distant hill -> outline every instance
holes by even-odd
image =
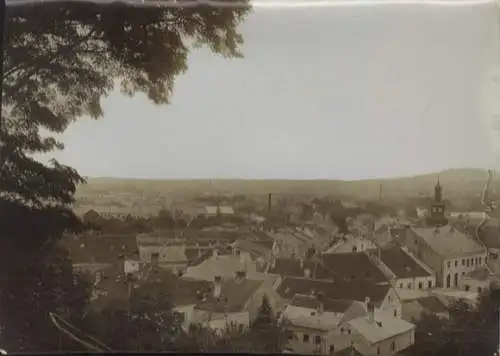
[[[228,180],[224,179],[202,180],[153,180],[110,178],[88,178],[88,184],[82,186],[78,189],[77,197],[90,197],[97,198],[101,195],[112,195],[118,199],[125,196],[142,196],[146,199],[150,197],[159,200],[166,196],[172,199],[181,199],[185,196],[212,193],[235,193],[249,195],[265,195],[270,192],[278,196],[282,194],[311,195],[326,195],[349,196],[355,199],[377,199],[379,195],[380,184],[383,184],[383,193],[384,199],[396,199],[421,196],[432,195],[436,177],[439,176],[444,192],[445,199],[458,199],[465,197],[480,196],[486,180],[486,170],[478,169],[452,169],[441,172],[402,178],[349,181],[333,180]],[[500,193],[500,185],[496,182],[497,189]]]

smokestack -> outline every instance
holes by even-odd
[[[268,211],[271,212],[272,208],[272,195],[270,192],[268,195]]]
[[[222,277],[220,276],[215,276],[214,278],[213,291],[213,295],[216,299],[220,297],[221,293],[222,281]]]

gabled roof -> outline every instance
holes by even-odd
[[[427,297],[419,298],[415,300],[418,304],[419,304],[427,311],[431,313],[439,314],[440,313],[446,313],[449,311],[447,307],[444,302],[440,300],[437,296],[429,296]]]
[[[309,260],[304,260],[301,267],[301,260],[290,258],[276,258],[274,266],[268,270],[268,273],[282,275],[280,276],[295,277],[304,277],[305,269],[309,269],[312,275],[316,268],[317,263],[313,261]]]
[[[66,247],[68,250],[73,263],[114,263],[118,261],[120,255],[130,258],[135,258],[138,254],[138,250],[135,236],[127,236],[123,237],[119,236],[86,236],[78,237],[66,236],[61,241],[62,245]]]
[[[342,349],[334,353],[334,356],[363,356],[363,354],[357,350],[355,346],[349,346],[347,347]]]
[[[245,305],[248,301],[255,293],[264,282],[261,280],[251,280],[246,278],[242,280],[238,280],[234,278],[228,278],[223,280],[221,286],[221,292],[219,297],[215,298],[213,294],[213,286],[205,294],[200,296],[200,299],[197,304],[197,310],[208,311],[216,313],[231,313],[244,311]]]
[[[415,328],[414,325],[402,319],[398,318],[390,317],[382,313],[375,312],[374,320],[370,321],[368,316],[357,318],[348,322],[348,324],[370,343],[376,343],[409,331]]]
[[[353,301],[348,300],[336,299],[325,298],[322,302],[324,311],[327,311],[335,313],[343,313],[352,305]],[[294,306],[299,307],[311,309],[317,309],[321,304],[317,297],[309,295],[296,294],[293,298],[289,304]]]
[[[323,296],[328,299],[338,299],[364,302],[367,296],[376,304],[381,304],[392,287],[388,283],[384,284],[377,284],[365,281],[359,282],[349,282],[341,281],[335,282],[320,280],[315,280],[304,278],[299,278],[285,277],[282,281],[277,289],[277,293],[284,299],[292,299],[296,294],[309,295],[316,293],[323,293]]]
[[[416,228],[414,227],[409,230],[422,239],[437,253],[443,256],[455,256],[467,253],[478,253],[484,251],[484,248],[473,238],[468,236],[458,229],[449,225],[437,228],[432,227]]]
[[[322,260],[323,266],[329,271],[333,279],[338,280],[361,281],[369,281],[375,283],[383,283],[388,281],[387,277],[384,274],[371,260],[369,256],[363,252],[356,252],[358,253],[335,254],[322,254]]]
[[[382,262],[391,270],[397,278],[402,278],[425,277],[432,275],[421,266],[407,253],[399,246],[392,246],[390,247],[381,249],[380,254]]]

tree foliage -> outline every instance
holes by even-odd
[[[490,294],[486,294],[479,297],[479,302],[477,308],[463,301],[459,301],[451,307],[449,320],[441,319],[431,315],[425,315],[417,324],[417,328],[415,338],[415,344],[407,355],[423,355],[436,356],[440,355],[481,356],[492,356],[498,347],[498,309],[499,303],[492,298]]]
[[[0,123],[0,247],[1,254],[0,293],[2,309],[1,325],[3,346],[11,351],[22,350],[38,351],[50,346],[44,340],[54,339],[39,330],[50,330],[48,312],[69,308],[74,290],[71,264],[63,252],[56,249],[58,239],[65,230],[76,230],[82,226],[71,210],[76,187],[85,181],[76,171],[53,160],[48,166],[35,159],[36,155],[63,148],[63,144],[52,137],[44,137],[42,132],[61,133],[73,122],[83,116],[98,118],[103,115],[101,102],[117,85],[126,96],[142,92],[155,104],[167,104],[171,97],[176,77],[187,69],[187,56],[192,45],[205,45],[218,54],[229,57],[240,56],[239,47],[243,40],[236,28],[250,9],[242,7],[213,7],[209,6],[160,8],[154,7],[135,7],[122,3],[107,3],[83,1],[39,2],[7,8],[2,81],[2,117]]]

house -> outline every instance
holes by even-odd
[[[460,280],[460,284],[459,288],[465,291],[473,291],[479,293],[481,293],[489,289],[490,284],[493,280],[498,278],[491,271],[488,266],[484,265],[464,275]]]
[[[372,249],[376,247],[372,241],[363,236],[358,236],[349,235],[342,237],[338,243],[328,249],[325,253],[329,254],[330,253],[344,253],[359,252],[363,252],[369,249]]]
[[[407,300],[403,302],[402,314],[402,318],[407,321],[413,323],[419,321],[425,314],[429,315],[433,315],[439,318],[448,319],[450,315],[448,307],[448,303],[438,296],[431,295],[429,296],[415,299],[411,300]]]
[[[335,334],[330,336],[331,345],[338,345],[353,344],[358,351],[364,356],[387,355],[393,355],[413,345],[415,341],[415,325],[399,318],[392,318],[386,314],[378,312],[371,307],[366,316],[360,317],[346,322],[340,329],[340,334]]]
[[[372,252],[374,256],[380,257],[380,262],[382,270],[386,270],[397,290],[405,289],[408,290],[420,290],[433,288],[436,284],[436,280],[434,271],[418,260],[404,247],[395,245],[377,250],[373,250]]]
[[[387,282],[384,284],[365,280],[357,281],[351,281],[341,280],[337,281],[315,280],[306,278],[288,277],[284,277],[276,288],[276,292],[282,300],[282,304],[289,304],[293,299],[296,294],[305,295],[313,295],[320,293],[328,299],[356,301],[364,303],[368,297],[378,310],[382,311],[395,318],[401,316],[402,308],[401,301],[394,288]]]
[[[449,288],[460,288],[460,281],[462,277],[479,267],[484,266],[487,262],[487,249],[472,236],[465,232],[462,232],[453,225],[446,225],[438,227],[414,227],[407,229],[407,233],[405,237],[405,245],[410,252],[436,273],[436,285],[440,287]]]
[[[205,215],[208,216],[231,216],[235,214],[234,210],[232,207],[228,206],[206,206],[205,209]]]
[[[352,301],[327,299],[318,294],[313,296],[309,295],[301,295],[297,294],[285,309],[282,314],[282,318],[286,320],[292,333],[288,348],[297,353],[305,354],[318,353],[326,354],[330,351],[327,345],[328,333],[339,325],[343,321],[352,319],[367,314],[363,303]]]
[[[60,242],[63,247],[67,249],[75,270],[92,274],[93,275],[98,271],[114,265],[123,258],[134,259],[138,259],[138,251],[135,236],[118,236],[96,235],[90,236],[65,236]]]
[[[241,252],[227,252],[223,253],[219,252],[219,249],[214,249],[211,256],[208,258],[204,258],[203,262],[195,265],[188,266],[184,274],[185,278],[200,280],[213,281],[215,276],[227,277],[232,276],[238,271],[245,270],[248,276],[251,276],[258,273],[257,263],[253,261],[249,253]]]
[[[218,331],[224,331],[227,327],[232,325],[238,327],[241,331],[248,327],[257,315],[262,302],[263,294],[258,292],[265,281],[248,279],[244,271],[238,271],[234,276],[223,278],[220,276],[215,276],[213,281],[208,288],[201,288],[196,291],[196,301],[189,300],[185,302],[184,310],[192,310],[192,314],[189,321],[194,324],[200,324]],[[192,283],[192,281],[184,280],[184,283]],[[194,305],[189,309],[187,305]],[[207,283],[207,280],[201,283]]]

